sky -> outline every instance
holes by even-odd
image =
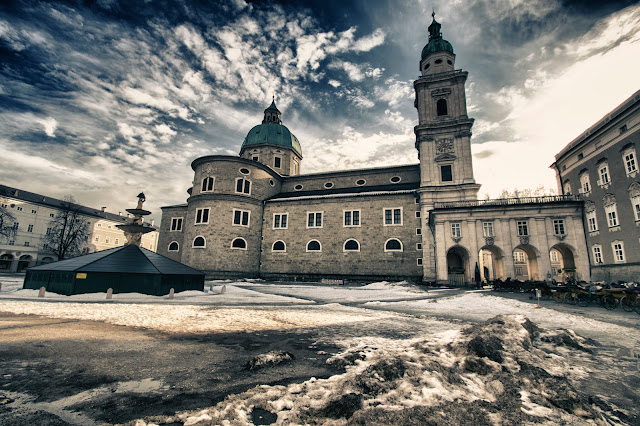
[[[302,173],[418,163],[413,126],[417,125],[413,85],[434,8],[444,36],[454,47],[456,67],[470,72],[466,86],[468,114],[474,119],[472,149],[476,182],[481,183],[480,197],[496,197],[503,189],[556,188],[554,172],[549,167],[558,151],[640,88],[640,3],[628,0],[379,0],[339,1],[335,0],[248,2],[242,0],[198,1],[175,0],[2,1],[0,5],[0,183],[55,197],[74,196],[79,203],[116,212],[132,207],[140,190],[148,196],[145,206],[159,220],[160,206],[184,203],[193,178],[190,161],[204,155],[237,155],[248,131],[260,122],[274,95],[284,123],[300,140],[303,152]]]

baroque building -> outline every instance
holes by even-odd
[[[452,45],[442,37],[441,26],[434,18],[429,28],[429,40],[422,52],[419,64],[420,77],[414,82],[418,120],[415,130],[419,164],[307,174],[301,174],[302,148],[298,139],[282,124],[281,115],[274,102],[265,110],[262,123],[252,128],[242,144],[239,156],[212,155],[195,159],[192,163],[194,180],[186,203],[164,207],[157,252],[219,278],[248,277],[295,280],[330,278],[363,279],[401,279],[462,285],[478,279],[516,278],[541,280],[551,276],[589,279],[589,264],[582,219],[583,203],[576,196],[566,196],[478,201],[477,196],[480,186],[474,179],[471,146],[473,119],[467,116],[465,85],[468,73],[455,68],[455,56]]]
[[[638,91],[572,141],[555,156],[555,162],[550,166],[555,170],[559,191],[564,194],[578,194],[584,201],[584,223],[591,260],[591,274],[594,280],[607,282],[624,281],[637,281],[640,274],[640,166],[636,152],[640,144],[640,91]]]
[[[0,184],[0,206],[8,212],[13,218],[11,225],[15,228],[15,235],[5,240],[0,237],[0,272],[21,272],[32,266],[50,263],[58,260],[57,256],[51,251],[46,242],[46,237],[50,229],[50,224],[65,203],[61,200]],[[115,226],[127,223],[127,215],[115,214],[106,211],[106,208],[96,209],[87,206],[73,205],[89,223],[90,229],[90,235],[86,244],[84,253],[90,253],[125,245],[125,234]],[[143,235],[142,246],[152,251],[157,251],[158,231]]]

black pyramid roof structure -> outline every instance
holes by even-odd
[[[106,292],[109,287],[116,293],[135,292],[154,295],[167,295],[172,287],[175,292],[187,290],[203,290],[205,274],[181,263],[135,245],[127,245],[31,268],[27,271],[23,288],[36,289],[44,286],[47,291],[68,295],[97,292]]]

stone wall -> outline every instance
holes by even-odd
[[[338,197],[334,198],[315,198],[296,200],[274,200],[266,203],[262,246],[261,273],[265,276],[314,277],[345,277],[353,279],[360,277],[392,277],[396,279],[406,278],[415,280],[422,276],[422,267],[417,264],[417,259],[422,257],[422,251],[417,249],[417,244],[422,242],[415,229],[420,228],[420,218],[415,217],[419,207],[413,192],[395,195]],[[384,208],[402,208],[402,225],[384,226]],[[360,210],[360,227],[344,227],[344,210]],[[323,224],[322,228],[307,228],[307,212],[323,212]],[[288,229],[273,229],[273,215],[285,212],[288,216]],[[399,239],[403,246],[400,252],[385,252],[385,243],[391,238]],[[349,238],[359,242],[360,251],[344,251],[344,245]],[[321,245],[321,252],[308,252],[306,248],[309,240],[318,240]],[[273,243],[279,240],[286,244],[286,252],[273,252]]]

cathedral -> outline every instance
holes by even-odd
[[[261,277],[266,279],[295,280],[343,279],[350,280],[404,280],[455,285],[465,285],[478,280],[507,279],[562,279],[568,276],[590,280],[589,261],[583,229],[583,203],[578,197],[569,195],[511,199],[477,200],[480,185],[474,179],[471,146],[473,119],[467,116],[465,84],[469,72],[455,68],[455,56],[452,45],[442,37],[441,26],[434,18],[429,28],[429,40],[422,51],[419,63],[420,76],[414,83],[418,121],[415,131],[419,163],[407,165],[306,174],[301,173],[303,156],[301,143],[282,122],[281,113],[273,102],[264,112],[264,120],[248,132],[238,156],[214,155],[197,158],[191,163],[195,178],[186,203],[163,207],[158,252],[206,273],[209,278]]]

